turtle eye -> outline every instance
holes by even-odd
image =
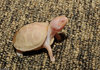
[[[65,23],[66,19],[63,18],[60,20],[62,24]]]
[[[62,23],[66,21],[65,20],[61,20]]]

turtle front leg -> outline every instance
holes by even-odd
[[[62,40],[61,39],[61,36],[57,33],[56,32],[55,37],[57,40],[58,41]]]
[[[50,45],[46,44],[45,46],[44,44],[44,48],[48,49],[47,50],[51,61],[54,62],[55,61],[55,57],[53,55],[52,50]]]

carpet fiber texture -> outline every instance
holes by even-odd
[[[0,70],[2,69],[9,70],[100,70],[100,1],[98,0],[0,0]],[[65,15],[69,20],[68,25],[67,23],[65,27],[61,32],[64,34],[60,36],[64,39],[60,42],[57,42],[56,39],[52,46],[52,48],[54,56],[56,59],[54,63],[51,62],[49,58],[47,50],[43,49],[37,51],[33,51],[24,53],[24,56],[22,57],[17,56],[14,48],[12,42],[13,37],[16,31],[18,31],[22,26],[35,22],[49,22],[55,17],[61,15]]]

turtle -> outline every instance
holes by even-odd
[[[17,55],[20,56],[24,54],[22,53],[29,51],[34,50],[38,50],[42,48],[48,49],[47,50],[51,61],[53,62],[55,61],[55,57],[53,55],[52,51],[51,46],[54,40],[54,36],[60,37],[58,33],[58,32],[62,30],[66,24],[67,22],[68,24],[68,18],[64,15],[59,16],[55,17],[53,20],[52,19],[50,23],[46,22],[36,22],[25,25],[16,32],[13,38],[13,43],[16,50]]]

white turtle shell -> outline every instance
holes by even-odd
[[[44,23],[40,22],[42,23],[38,22],[34,22],[36,23],[29,24],[22,27],[16,34],[13,40],[14,44],[14,46],[17,50],[24,51],[28,51],[33,50],[41,46],[42,46],[42,45],[44,42],[46,38],[48,30],[49,23],[46,23],[42,22]]]

